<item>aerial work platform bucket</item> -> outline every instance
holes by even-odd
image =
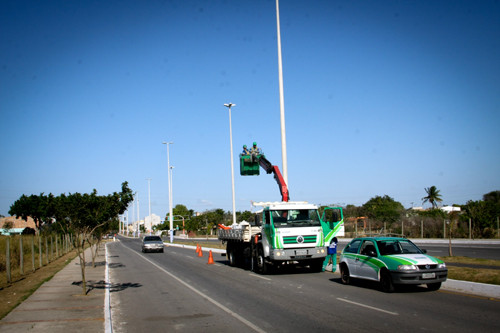
[[[249,175],[259,175],[260,173],[259,164],[259,160],[261,156],[262,155],[246,155],[240,154],[240,175],[244,176]]]

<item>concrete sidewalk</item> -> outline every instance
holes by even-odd
[[[70,332],[105,332],[105,299],[106,291],[105,274],[106,262],[104,245],[96,257],[96,268],[91,267],[91,263],[87,263],[85,272],[88,292],[86,296],[82,295],[80,262],[78,256],[73,260],[49,281],[43,284],[28,298],[0,321],[0,332],[12,332],[29,331],[57,333]],[[85,253],[87,262],[91,260],[90,248]]]

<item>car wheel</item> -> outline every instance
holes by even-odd
[[[389,272],[390,271],[384,270],[380,272],[380,281],[381,287],[384,292],[389,293],[393,292],[395,290],[393,282]]]
[[[351,280],[349,270],[346,264],[344,262],[340,267],[341,280],[343,284],[347,285],[350,284]]]
[[[441,282],[436,282],[438,283],[431,283],[427,284],[427,288],[431,291],[435,291],[439,290],[441,286]]]

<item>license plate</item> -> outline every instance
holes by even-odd
[[[306,256],[307,254],[307,250],[296,250],[295,252],[296,256]]]
[[[435,273],[423,273],[422,276],[423,279],[430,279],[435,278]]]

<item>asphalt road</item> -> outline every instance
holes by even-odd
[[[112,286],[110,297],[113,332],[169,331],[198,332],[256,332],[341,331],[358,332],[362,331],[381,332],[396,329],[400,331],[445,331],[466,332],[473,331],[495,332],[500,330],[500,324],[496,318],[500,312],[500,302],[496,300],[442,291],[430,292],[424,287],[406,288],[392,294],[381,293],[375,283],[358,282],[354,285],[345,286],[340,283],[339,275],[326,272],[313,274],[306,269],[295,269],[278,274],[262,276],[244,269],[228,267],[225,257],[214,254],[215,264],[208,265],[208,252],[200,259],[193,250],[166,246],[165,253],[140,253],[140,240],[120,238],[119,242],[108,244],[109,275]]]

